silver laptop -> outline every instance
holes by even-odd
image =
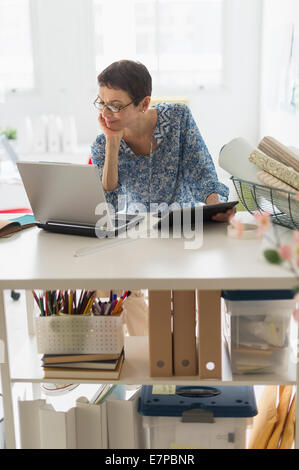
[[[18,161],[17,165],[35,218],[38,226],[46,230],[54,232],[88,236],[107,237],[115,236],[133,227],[145,217],[133,214],[116,213],[114,216],[107,211],[96,214],[96,207],[101,203],[107,204],[98,169],[95,166],[63,163],[41,162],[26,162]]]

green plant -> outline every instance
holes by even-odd
[[[8,127],[4,129],[5,130],[0,129],[0,135],[6,135],[7,139],[12,140],[16,140],[17,136],[17,129]]]

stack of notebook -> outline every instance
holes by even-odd
[[[61,354],[53,355],[46,354],[42,356],[42,365],[44,372],[44,378],[53,379],[63,378],[64,379],[93,379],[114,380],[119,379],[120,374],[124,359],[124,350],[119,354]]]

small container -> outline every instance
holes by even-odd
[[[123,311],[119,314],[113,315],[84,315],[42,316],[36,317],[36,325],[38,353],[43,354],[89,354],[93,353],[104,354],[120,354],[124,346]]]
[[[246,431],[252,423],[252,419],[257,413],[255,397],[253,387],[247,386],[238,387],[234,386],[205,387],[193,386],[174,386],[174,394],[160,394],[153,393],[153,386],[143,386],[139,406],[139,413],[143,415],[143,424],[146,435],[146,448],[153,449],[191,448],[220,449],[241,449],[246,447]]]
[[[263,374],[270,373],[280,374],[287,368],[290,355],[290,323],[292,311],[295,307],[294,294],[291,290],[263,290],[259,291],[222,291],[224,316],[223,321],[223,331],[230,355],[232,374],[239,374],[259,373]]]

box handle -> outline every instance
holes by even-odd
[[[180,389],[176,388],[176,395],[179,395],[184,397],[193,398],[200,398],[215,397],[221,394],[220,390],[214,387],[201,387],[197,386],[193,387],[191,386],[189,387],[184,387],[180,388]]]
[[[212,411],[204,409],[191,409],[183,411],[182,416],[181,422],[188,423],[213,423],[215,422],[214,417],[214,415]]]

